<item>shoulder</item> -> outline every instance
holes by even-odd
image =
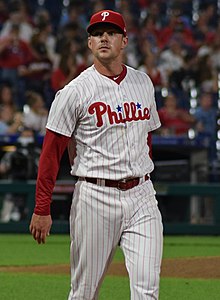
[[[127,77],[132,83],[133,84],[140,86],[140,84],[142,88],[145,88],[149,90],[149,89],[153,91],[154,89],[154,87],[152,81],[148,75],[144,72],[140,70],[135,69],[129,66],[125,66],[127,67]]]
[[[68,97],[80,99],[82,100],[88,97],[91,97],[91,93],[92,95],[96,89],[98,78],[97,72],[94,70],[93,66],[92,66],[85,69],[87,70],[82,71],[82,73],[72,80],[62,89],[58,91],[56,95],[60,95]]]
[[[69,82],[66,86],[69,87],[75,87],[79,84],[84,84],[85,82],[85,84],[89,81],[95,78],[96,73],[93,67],[94,66],[91,66],[89,67],[83,71],[75,78]]]
[[[145,81],[146,80],[150,82],[151,82],[151,80],[149,76],[148,77],[147,73],[142,70],[136,69],[132,68],[134,67],[126,66],[127,70],[127,74],[131,76],[134,76],[141,79]]]

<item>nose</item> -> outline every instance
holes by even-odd
[[[108,33],[107,32],[103,32],[102,37],[101,35],[101,39],[105,39],[105,41],[108,37]]]

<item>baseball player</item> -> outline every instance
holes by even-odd
[[[36,187],[36,204],[30,225],[30,231],[37,243],[44,243],[51,227],[52,221],[50,213],[51,197],[62,155],[67,146],[71,153],[76,153],[72,159],[71,173],[77,180],[74,190],[70,215],[70,229],[71,245],[70,249],[71,265],[71,288],[68,300],[98,299],[98,291],[103,278],[118,245],[122,248],[130,280],[131,300],[158,299],[160,269],[163,243],[161,215],[158,209],[154,188],[150,179],[150,174],[154,167],[149,154],[148,133],[159,127],[160,123],[156,108],[153,85],[147,75],[123,64],[122,59],[122,54],[128,43],[128,39],[124,20],[121,14],[108,10],[96,12],[91,18],[88,28],[88,46],[94,55],[94,64],[84,71],[57,93],[51,107],[47,124],[47,131],[42,149]]]

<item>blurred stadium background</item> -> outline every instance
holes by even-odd
[[[86,28],[91,14],[100,9],[115,9],[123,13],[126,21],[130,43],[124,58],[125,63],[148,74],[155,85],[155,96],[162,122],[162,128],[152,134],[152,152],[155,168],[152,177],[155,184],[159,206],[163,215],[165,234],[182,234],[219,235],[220,231],[220,62],[220,0],[183,0],[179,1],[149,0],[108,1],[52,0],[0,0],[0,208],[1,212],[0,232],[28,232],[28,226],[34,203],[35,179],[39,152],[43,141],[45,120],[54,96],[57,90],[91,64],[91,58],[86,45]],[[69,174],[69,164],[67,154],[65,152],[53,196],[52,213],[54,221],[53,233],[68,233],[68,218],[74,182]]]

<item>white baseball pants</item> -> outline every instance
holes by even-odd
[[[159,296],[159,281],[163,242],[163,230],[160,212],[158,208],[154,189],[151,180],[148,180],[131,189],[126,191],[121,191],[116,188],[99,186],[85,181],[79,181],[76,183],[70,215],[70,229],[71,245],[70,249],[71,271],[71,290],[69,294],[68,300],[93,300],[98,299],[98,291],[106,271],[113,257],[115,251],[118,245],[122,248],[125,258],[125,263],[129,274],[130,282],[131,300],[156,300]]]

